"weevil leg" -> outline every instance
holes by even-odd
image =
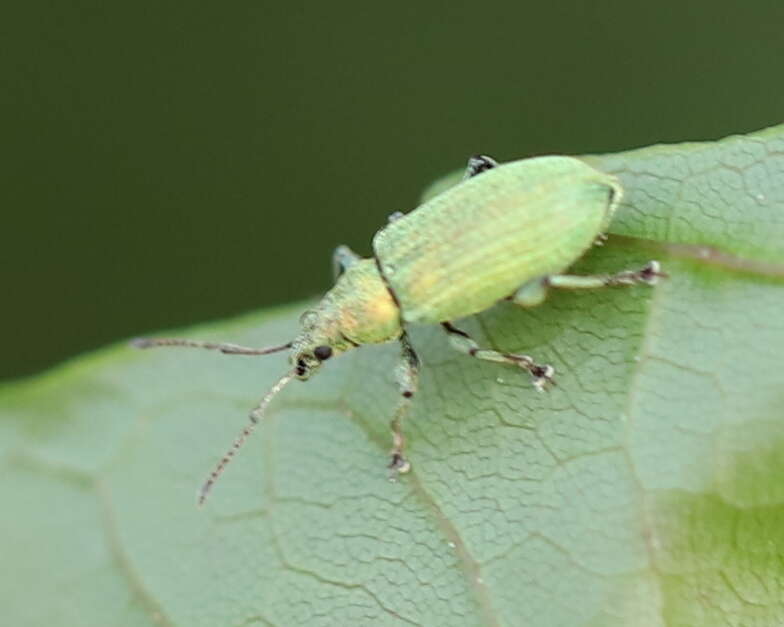
[[[419,360],[405,331],[400,339],[401,349],[401,359],[395,371],[396,378],[401,397],[390,424],[392,435],[393,445],[391,451],[391,460],[389,465],[390,473],[390,480],[394,481],[399,473],[407,473],[411,467],[405,456],[405,437],[403,431],[403,421],[410,409],[411,403],[418,386]]]
[[[346,245],[340,245],[333,251],[332,259],[333,279],[337,279],[349,267],[362,258]]]
[[[668,276],[661,269],[660,262],[652,260],[639,270],[633,271],[623,271],[615,274],[595,275],[551,275],[528,282],[521,286],[509,299],[516,304],[523,307],[532,307],[541,304],[545,299],[549,288],[570,289],[593,289],[611,286],[629,286],[639,284],[655,285],[659,278]]]
[[[465,332],[457,328],[449,322],[442,322],[442,326],[448,334],[452,346],[459,351],[482,360],[513,365],[528,371],[533,378],[533,384],[541,392],[547,383],[553,383],[554,368],[549,365],[539,365],[529,356],[502,352],[491,349],[482,348]]]
[[[494,159],[485,155],[472,155],[469,159],[463,178],[463,180],[470,178],[497,166],[498,162]]]
[[[511,297],[510,300],[521,307],[533,307],[540,304],[546,299],[548,287],[547,284],[547,278],[543,277],[523,284]]]
[[[546,286],[564,289],[592,289],[610,286],[629,286],[640,284],[655,285],[660,277],[667,277],[666,273],[661,271],[661,264],[653,259],[639,270],[629,270],[612,274],[583,276],[575,275],[552,275],[545,279]]]

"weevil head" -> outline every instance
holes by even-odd
[[[363,344],[382,343],[397,339],[402,332],[399,309],[378,270],[374,259],[366,259],[354,263],[341,274],[335,285],[322,299],[314,309],[306,311],[300,318],[301,332],[292,344],[290,358],[296,377],[306,381],[315,373],[324,361]]]

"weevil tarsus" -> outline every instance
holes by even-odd
[[[391,451],[391,460],[389,464],[390,473],[389,478],[393,481],[397,479],[398,474],[407,473],[411,467],[405,456],[405,438],[403,430],[403,421],[409,412],[412,401],[418,387],[419,367],[419,359],[406,333],[404,331],[399,340],[401,347],[401,358],[395,371],[396,379],[401,398],[390,422],[390,429],[392,433],[393,445]]]
[[[490,169],[497,167],[499,163],[494,159],[486,155],[481,155],[477,154],[470,157],[463,177],[463,180],[470,178]]]
[[[530,356],[503,352],[480,347],[474,339],[466,332],[456,327],[451,322],[444,322],[440,324],[448,335],[451,345],[457,350],[472,357],[482,360],[513,365],[528,371],[532,377],[535,388],[540,391],[544,390],[547,384],[553,384],[554,368],[550,365],[536,363]]]
[[[345,245],[339,245],[334,251],[332,257],[332,263],[333,279],[335,280],[339,277],[352,265],[362,258],[347,246]]]

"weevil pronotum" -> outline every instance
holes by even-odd
[[[407,323],[440,324],[454,348],[474,358],[511,365],[528,371],[539,391],[552,380],[554,370],[550,365],[538,364],[531,357],[480,347],[469,335],[455,326],[452,321],[483,311],[503,299],[527,308],[542,303],[549,288],[580,289],[653,283],[663,275],[658,262],[652,261],[639,270],[592,276],[561,274],[596,242],[600,241],[623,194],[618,179],[591,167],[579,159],[561,156],[539,157],[501,164],[486,156],[470,157],[463,181],[405,215],[396,212],[373,238],[374,257],[364,260],[344,245],[337,248],[333,256],[335,283],[315,308],[301,315],[301,332],[295,339],[277,347],[253,348],[233,344],[162,338],[133,340],[136,347],[182,346],[212,349],[228,354],[263,355],[289,349],[292,369],[279,379],[249,414],[249,421],[200,489],[199,504],[203,503],[216,480],[262,418],[271,400],[293,379],[309,380],[325,360],[362,345],[399,341],[403,353],[395,374],[401,398],[392,418],[391,478],[411,470],[405,455],[403,421],[417,389],[419,360],[406,332]]]

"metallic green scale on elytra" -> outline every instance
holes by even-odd
[[[407,322],[435,323],[457,319],[485,310],[529,281],[563,271],[586,251],[608,223],[621,196],[621,187],[614,177],[601,173],[579,160],[567,157],[551,156],[518,161],[498,166],[444,192],[378,232],[372,243],[384,276],[398,299],[403,320]]]
[[[454,349],[478,359],[515,366],[532,374],[534,386],[541,391],[555,373],[551,366],[537,364],[531,357],[480,347],[468,334],[454,326],[451,321],[487,309],[503,298],[526,308],[543,302],[549,288],[584,289],[654,283],[662,274],[655,260],[636,271],[622,271],[612,275],[582,276],[560,274],[602,236],[623,193],[617,180],[574,158],[553,156],[530,159],[499,165],[490,157],[478,156],[470,158],[464,181],[405,215],[395,214],[373,240],[375,258],[362,259],[345,246],[339,246],[332,257],[336,283],[313,309],[301,315],[301,331],[296,338],[279,346],[260,349],[223,343],[164,338],[135,340],[136,347],[185,346],[212,349],[231,354],[263,355],[288,349],[292,369],[281,377],[250,413],[250,421],[202,486],[198,503],[202,503],[216,480],[261,419],[274,396],[293,380],[309,380],[328,359],[363,345],[399,341],[403,353],[395,374],[401,397],[390,423],[392,433],[391,478],[409,470],[402,424],[418,386],[419,360],[406,332],[407,322],[440,323]]]

